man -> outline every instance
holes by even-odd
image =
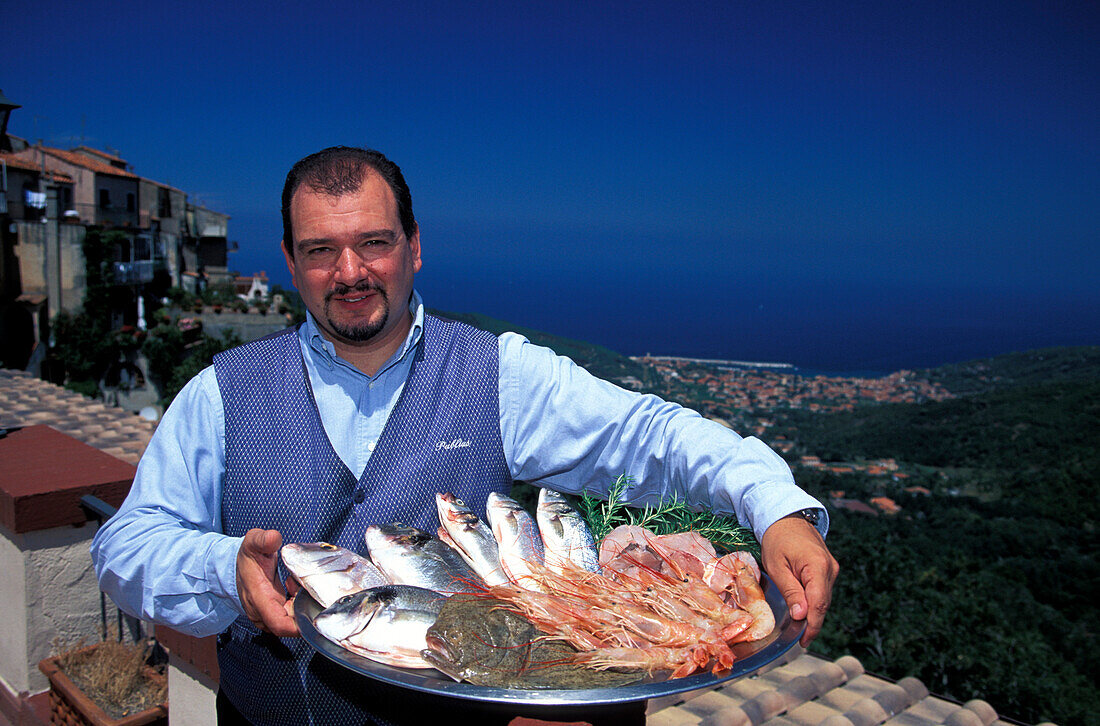
[[[336,146],[305,158],[292,167],[283,190],[283,255],[309,313],[304,325],[221,354],[177,395],[145,452],[128,500],[93,540],[92,552],[101,586],[126,612],[199,636],[219,633],[219,718],[241,717],[255,723],[342,723],[415,720],[408,710],[426,704],[359,677],[315,654],[300,638],[277,568],[278,548],[286,541],[327,541],[363,552],[362,534],[369,524],[398,521],[435,531],[434,493],[449,490],[482,513],[489,491],[507,491],[513,480],[530,481],[569,493],[605,488],[622,472],[636,478],[628,498],[640,504],[677,494],[700,506],[735,514],[761,537],[764,565],[798,619],[806,619],[805,646],[820,630],[838,567],[822,541],[828,524],[819,504],[795,486],[785,463],[759,441],[743,438],[674,404],[624,391],[515,334],[494,335],[426,315],[412,281],[422,265],[420,234],[400,169],[378,152]],[[816,529],[800,512],[819,513]]]

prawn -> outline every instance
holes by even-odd
[[[737,607],[747,612],[753,619],[751,626],[742,630],[731,642],[753,641],[763,638],[775,628],[775,619],[754,572],[754,568],[736,552],[708,563],[704,575],[705,583],[716,591],[728,593],[731,599]]]

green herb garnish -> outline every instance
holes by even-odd
[[[611,487],[606,500],[599,496],[590,495],[587,490],[580,496],[578,508],[585,518],[595,540],[599,542],[614,528],[621,525],[635,525],[643,527],[659,535],[695,531],[710,541],[719,551],[747,550],[760,559],[760,546],[751,529],[741,526],[735,517],[691,510],[683,500],[674,495],[672,499],[638,509],[623,502],[622,498],[634,481],[633,477],[623,474],[618,477]]]

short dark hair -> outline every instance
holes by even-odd
[[[341,146],[327,148],[303,158],[293,166],[287,175],[282,194],[283,242],[291,257],[294,253],[294,242],[290,216],[291,199],[298,188],[304,184],[313,192],[338,197],[358,191],[368,171],[376,173],[386,182],[394,194],[402,230],[407,238],[411,238],[417,231],[417,224],[413,215],[411,193],[399,167],[380,152],[370,149]]]

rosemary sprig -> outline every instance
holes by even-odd
[[[623,474],[618,477],[609,490],[607,499],[584,492],[579,501],[579,507],[597,543],[616,527],[625,524],[643,526],[658,535],[694,531],[711,541],[719,551],[749,550],[759,559],[760,547],[751,529],[741,526],[734,517],[719,515],[709,511],[699,512],[691,510],[685,501],[674,495],[670,501],[665,501],[639,509],[631,507],[622,500],[625,494],[634,481],[633,477]]]

